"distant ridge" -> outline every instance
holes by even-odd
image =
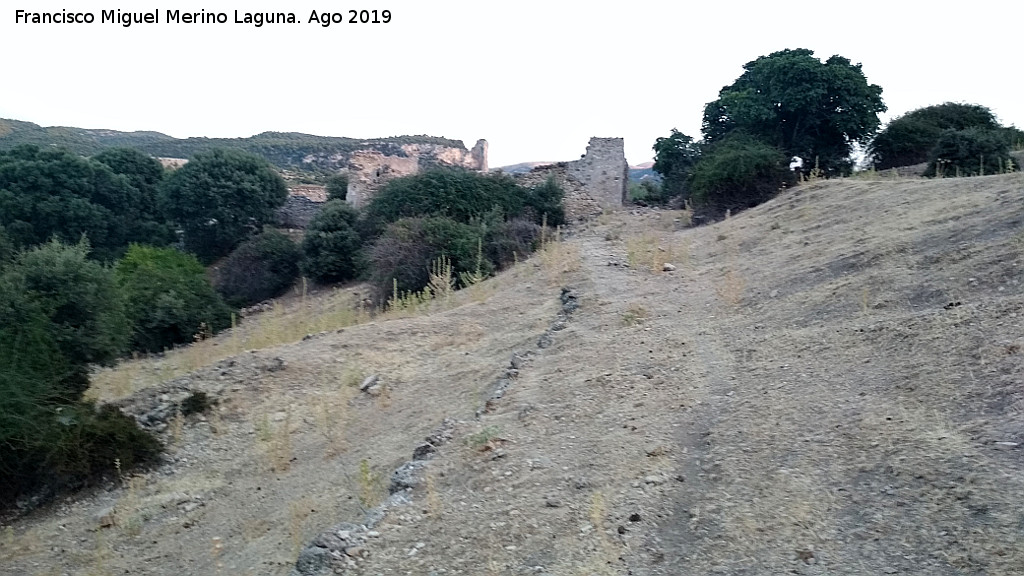
[[[500,171],[509,174],[518,174],[528,172],[534,168],[541,166],[556,164],[556,161],[548,161],[544,162],[538,161],[532,162],[523,162],[491,169],[494,171]],[[653,169],[653,162],[649,162],[629,167],[629,177],[630,181],[637,182],[645,178],[661,178]]]
[[[361,149],[374,149],[389,155],[406,156],[401,146],[405,144],[424,144],[466,149],[463,141],[423,135],[367,139],[321,136],[292,132],[265,132],[246,138],[215,138],[195,137],[180,139],[153,131],[124,132],[105,129],[89,129],[73,127],[43,127],[30,122],[0,118],[0,150],[6,150],[22,144],[30,144],[42,147],[61,147],[79,155],[90,156],[110,147],[131,147],[156,157],[187,158],[201,151],[217,147],[241,149],[263,157],[280,169],[308,172],[332,172],[344,166],[350,152]]]

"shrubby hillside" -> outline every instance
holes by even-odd
[[[10,149],[22,144],[31,144],[43,147],[60,147],[79,155],[90,156],[110,147],[130,147],[157,157],[188,158],[198,153],[217,148],[237,149],[260,156],[279,168],[312,172],[329,172],[345,166],[336,156],[347,157],[351,152],[360,149],[374,149],[390,155],[402,155],[401,146],[405,144],[431,144],[466,149],[463,141],[431,136],[399,136],[366,140],[341,137],[320,136],[291,132],[266,132],[245,138],[209,138],[195,137],[180,139],[157,132],[145,131],[135,132],[69,127],[43,127],[33,123],[0,118],[0,150]]]

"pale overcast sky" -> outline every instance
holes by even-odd
[[[810,48],[822,59],[836,53],[862,65],[869,82],[882,85],[889,118],[926,105],[955,101],[988,105],[1004,123],[1024,127],[1024,107],[1020,49],[1024,2],[980,0],[968,3],[886,2],[614,2],[409,0],[349,2],[234,1],[228,2],[77,0],[73,2],[23,2],[23,9],[58,12],[69,6],[95,15],[95,24],[15,24],[17,6],[6,2],[0,17],[0,116],[41,124],[124,130],[155,130],[175,136],[242,137],[269,130],[364,138],[406,134],[426,134],[461,139],[470,147],[479,137],[489,140],[492,167],[525,161],[570,160],[582,154],[590,136],[624,136],[629,163],[650,161],[653,141],[675,127],[698,139],[703,105],[741,74],[743,63],[784,48]],[[388,8],[393,18],[389,24],[334,24],[326,28],[307,22],[312,11]],[[235,11],[292,11],[302,23],[255,26],[232,23]],[[129,7],[135,11],[159,10],[160,24],[100,24],[101,11]],[[228,24],[166,24],[166,10],[226,12]]]

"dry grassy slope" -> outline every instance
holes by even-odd
[[[503,458],[469,450],[450,450],[435,464],[438,475],[419,513],[388,520],[387,545],[375,550],[363,574],[491,573],[602,574],[1018,574],[1024,572],[1022,451],[1004,442],[1024,442],[1024,386],[1021,381],[1024,247],[1024,180],[1018,175],[943,181],[840,181],[801,186],[754,210],[711,227],[672,232],[671,214],[616,215],[571,241],[580,247],[584,265],[576,281],[584,304],[551,349],[538,353],[498,410],[482,419],[505,439]],[[671,274],[658,271],[666,259],[680,268]],[[608,266],[631,260],[640,267]]]
[[[390,471],[447,415],[460,419],[454,440],[441,448],[409,505],[391,512],[348,573],[361,574],[991,574],[1024,574],[1024,452],[1007,442],[1024,442],[1023,361],[1024,176],[1012,175],[956,180],[837,181],[803,185],[758,208],[713,226],[675,231],[671,212],[606,215],[547,256],[531,260],[491,282],[489,298],[428,316],[377,322],[235,359],[257,371],[212,367],[193,375],[194,386],[225,392],[216,417],[187,424],[175,450],[186,459],[135,481],[135,490],[117,489],[57,505],[19,522],[3,538],[0,569],[4,574],[286,574],[300,544],[336,521],[360,519],[359,498],[380,485],[359,480],[359,462],[367,459],[374,475]],[[477,421],[472,414],[513,351],[533,350],[508,393]],[[580,293],[581,307],[542,351],[535,342],[558,312],[557,287],[569,283]],[[339,384],[352,369],[377,372],[393,386],[385,399],[368,399]],[[95,511],[116,503],[125,520],[119,527],[96,530]],[[285,360],[284,371],[260,372],[258,367],[275,356]],[[660,272],[665,260],[678,266],[675,272]]]

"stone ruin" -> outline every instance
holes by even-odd
[[[587,220],[601,213],[603,209],[624,206],[627,198],[629,168],[624,155],[624,139],[592,137],[585,152],[579,160],[539,166],[526,173],[513,175],[521,186],[530,187],[542,185],[550,177],[565,190],[566,221],[575,222]],[[346,199],[354,207],[364,207],[384,185],[393,178],[415,174],[430,168],[448,166],[483,172],[488,170],[487,160],[488,142],[480,139],[471,150],[432,144],[409,144],[401,146],[401,154],[386,154],[378,150],[366,149],[353,152],[348,163],[349,184]],[[287,203],[278,211],[277,218],[279,226],[291,228],[305,228],[326,199],[323,188],[318,186],[297,186],[291,188]]]
[[[582,184],[591,197],[603,207],[621,207],[627,202],[628,194],[629,167],[624,156],[624,138],[606,138],[592,137],[582,159],[568,163],[568,177]]]
[[[283,228],[300,229],[306,228],[311,220],[320,210],[327,199],[326,187],[317,185],[298,185],[289,187],[289,194],[284,204],[277,209],[275,216],[276,225]]]
[[[542,184],[550,177],[565,191],[564,202],[567,221],[571,223],[588,220],[601,213],[603,209],[623,206],[627,200],[629,168],[624,155],[624,140],[620,138],[606,138],[592,137],[585,153],[579,160],[539,166],[528,172],[515,176],[519,184],[526,187],[534,187]]]
[[[389,155],[377,150],[359,150],[352,153],[348,165],[349,184],[346,199],[352,206],[358,208],[366,205],[381,188],[391,179],[414,174],[435,167],[457,167],[480,172],[487,172],[488,168],[487,158],[488,144],[486,140],[481,139],[469,150],[433,144],[411,144],[401,145],[401,155]]]

